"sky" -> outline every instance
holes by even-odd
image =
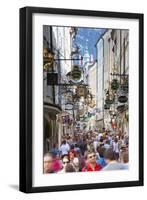
[[[83,56],[87,45],[88,49],[88,51],[90,55],[93,54],[95,60],[96,58],[96,50],[95,45],[97,41],[103,33],[104,33],[106,29],[94,28],[78,28],[77,34],[75,40],[74,39],[73,44],[76,43],[80,48],[80,54]]]

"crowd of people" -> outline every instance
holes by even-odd
[[[83,132],[79,130],[79,131],[73,134],[67,134],[62,137],[62,143],[59,147],[57,144],[54,144],[50,152],[46,153],[44,156],[44,173],[57,173],[80,172],[101,171],[110,170],[123,170],[128,169],[128,160],[129,162],[128,153],[128,145],[129,139],[127,133],[119,133],[117,134],[113,132],[108,130],[104,130],[100,132],[94,131]]]

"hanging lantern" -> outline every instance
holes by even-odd
[[[124,85],[121,85],[118,92],[118,101],[121,103],[126,103],[128,100],[127,93],[124,87],[122,86]]]
[[[90,108],[94,108],[96,104],[95,101],[96,100],[92,100],[89,106]]]
[[[44,70],[48,70],[48,69],[53,63],[54,58],[54,54],[50,49],[46,48],[44,48],[43,51],[43,66]]]
[[[78,112],[78,114],[81,116],[79,117],[84,116],[84,109],[80,109]]]
[[[78,86],[76,92],[76,93],[79,97],[83,97],[81,96],[85,97],[86,92],[86,88],[83,86]]]
[[[128,84],[127,83],[123,83],[125,84],[121,84],[123,85],[121,86],[124,92],[128,93]]]
[[[117,79],[113,79],[111,83],[111,89],[113,90],[117,90],[119,86],[118,80]]]
[[[87,105],[90,105],[92,101],[92,98],[93,100],[92,94],[89,93],[89,90],[88,93],[86,97],[85,102]]]
[[[110,108],[109,112],[110,116],[114,115],[112,114],[113,112],[111,108]]]
[[[104,107],[105,111],[106,110],[110,109],[110,104],[105,104]]]
[[[129,120],[129,114],[128,109],[125,114],[125,117],[128,123]]]
[[[116,121],[113,117],[111,120],[111,125],[113,129],[116,129],[117,125],[116,126]]]
[[[124,92],[128,93],[128,77],[126,77],[123,82],[122,86],[121,86]]]
[[[79,96],[76,94],[75,93],[72,97],[73,102],[75,102],[79,101]]]
[[[120,112],[122,112],[126,110],[126,108],[125,104],[121,104],[117,106],[117,110]]]
[[[127,92],[124,87],[124,84],[122,84],[122,86],[121,84],[117,93],[118,95],[118,101],[121,103],[126,103],[128,101]]]
[[[114,103],[114,100],[109,98],[108,96],[105,101],[105,104],[110,104],[110,105]]]
[[[113,104],[114,102],[114,98],[112,98],[112,96],[110,94],[109,89],[107,90],[105,90],[106,97],[105,102],[105,104]]]
[[[128,100],[127,96],[123,95],[122,95],[118,97],[118,101],[121,103],[126,103]]]
[[[62,117],[62,124],[66,123],[65,122],[65,119],[63,115]]]
[[[73,68],[73,70],[71,72],[72,79],[75,81],[77,81],[81,79],[81,71],[78,65],[74,65]]]

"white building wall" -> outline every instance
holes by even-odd
[[[102,120],[103,118],[103,94],[104,96],[103,91],[103,63],[104,65],[103,50],[104,50],[103,47],[103,39],[100,39],[98,43],[97,44],[97,99],[96,106],[98,111],[97,120]]]
[[[47,86],[47,72],[44,71],[43,74],[44,81],[43,82],[43,86],[44,84],[43,89],[43,97],[45,102],[51,103],[53,102],[52,87],[53,86]],[[50,35],[51,27],[46,25],[44,25],[43,28],[43,48],[51,48],[51,40]]]
[[[89,78],[88,83],[91,90],[91,92],[96,98],[96,87],[97,89],[96,84],[97,84],[96,79],[96,66],[97,68],[96,62],[94,65],[90,67],[89,72]]]
[[[109,30],[104,34],[103,38],[104,44],[104,90],[108,89],[109,87],[110,79],[109,81],[110,73],[111,64],[110,59],[111,59],[110,55],[112,50],[110,49],[112,49],[110,41],[111,34],[111,30]]]
[[[104,102],[105,100],[105,91],[107,91],[109,89],[110,85],[110,76],[112,64],[111,59],[112,49],[111,42],[110,37],[111,39],[111,31],[113,30],[109,30],[103,35],[104,49],[104,81],[103,79],[104,83],[103,82],[104,86],[103,90],[104,94]],[[104,126],[105,128],[109,128],[110,122],[110,116],[108,110],[105,110],[104,108],[104,116],[103,114],[104,120]]]
[[[128,74],[129,72],[129,31],[127,30],[113,30],[109,29],[111,30],[106,31],[104,35],[99,40],[97,44],[97,62],[98,60],[97,69],[97,100],[96,104],[97,110],[98,111],[97,118],[99,121],[104,119],[104,123],[105,127],[106,128],[110,126],[110,116],[108,110],[104,110],[104,106],[103,108],[105,98],[106,96],[104,91],[109,89],[111,93],[111,82],[114,77],[109,74],[114,73],[122,74],[123,73]],[[117,76],[117,78],[119,82],[123,83],[123,76]]]
[[[54,44],[56,44],[56,46],[54,45],[54,49],[59,52],[59,59],[69,59],[71,56],[71,42],[70,31],[70,27],[53,27],[53,33],[55,37],[56,42]],[[67,60],[60,60],[61,74],[62,72],[63,76],[67,74],[71,69],[71,61]]]

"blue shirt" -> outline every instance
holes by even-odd
[[[101,165],[102,168],[106,166],[106,164],[105,159],[101,157],[101,158],[96,160],[97,163]]]

